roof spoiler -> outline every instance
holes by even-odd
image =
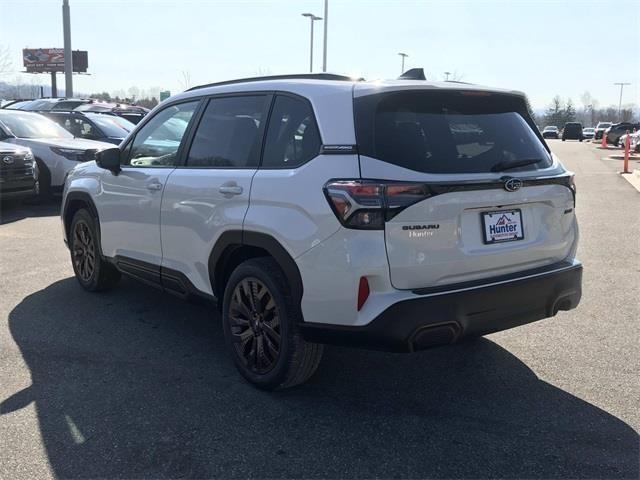
[[[426,76],[425,76],[423,68],[413,68],[405,72],[399,77],[398,76],[398,80],[426,80]]]

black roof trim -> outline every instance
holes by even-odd
[[[210,87],[242,83],[272,80],[295,79],[327,80],[342,81],[347,81],[352,82],[357,81],[361,81],[364,79],[356,79],[343,75],[328,73],[311,73],[309,74],[292,74],[278,75],[255,77],[251,77],[212,83],[193,87],[186,90],[189,91]]]

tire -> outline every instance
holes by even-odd
[[[319,365],[323,351],[323,345],[306,342],[301,335],[297,325],[303,320],[300,306],[293,298],[286,278],[280,267],[272,258],[262,257],[245,261],[234,270],[227,283],[224,293],[222,318],[225,340],[235,365],[238,370],[245,379],[260,389],[273,390],[283,389],[304,383],[313,375]]]
[[[84,289],[92,292],[109,290],[117,284],[120,278],[120,274],[114,266],[106,262],[102,256],[95,218],[85,209],[80,209],[75,213],[70,226],[68,241],[73,269],[77,280]]]
[[[36,158],[36,162],[38,166],[38,180],[39,186],[38,193],[35,197],[36,201],[41,203],[45,203],[51,201],[53,197],[51,189],[51,175],[49,170],[45,164],[40,159]]]

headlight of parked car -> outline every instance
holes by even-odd
[[[77,149],[70,148],[54,147],[50,147],[51,151],[58,155],[65,157],[69,160],[81,162],[87,161],[87,158],[85,158],[85,151]]]
[[[24,157],[23,161],[25,166],[28,167],[34,167],[36,163],[33,155],[31,152],[27,152]]]

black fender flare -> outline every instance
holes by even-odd
[[[102,254],[100,239],[100,223],[97,209],[89,193],[80,191],[74,191],[68,193],[65,198],[61,210],[61,215],[65,232],[65,239],[68,247],[68,236],[72,218],[67,218],[68,210],[71,203],[77,200],[85,204],[91,214],[96,220],[96,227],[98,235],[98,245],[100,253]]]
[[[303,285],[299,270],[295,261],[283,246],[272,236],[268,234],[244,230],[230,230],[223,233],[219,238],[213,248],[209,258],[209,274],[215,294],[219,294],[221,286],[219,276],[225,272],[225,264],[231,253],[243,247],[255,247],[265,251],[276,260],[287,278],[293,297],[298,304],[301,300],[303,293]]]

